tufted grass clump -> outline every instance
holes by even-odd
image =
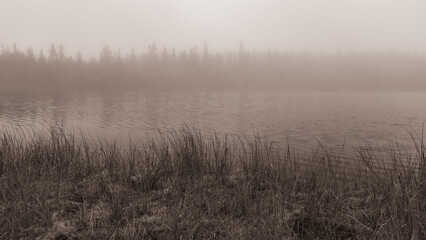
[[[185,126],[179,129],[160,134],[153,138],[134,140],[125,145],[112,141],[96,140],[83,134],[55,127],[41,131],[16,129],[2,132],[0,140],[0,239],[247,239],[426,239],[426,161],[423,137],[412,134],[416,152],[411,152],[397,145],[390,149],[380,151],[370,148],[361,148],[349,157],[341,152],[332,151],[321,145],[310,152],[299,152],[288,146],[277,146],[257,135],[250,137],[233,137],[213,133],[205,134],[198,129]]]

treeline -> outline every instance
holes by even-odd
[[[52,44],[46,53],[42,50],[35,52],[31,47],[24,51],[15,47],[3,47],[0,56],[0,83],[3,88],[71,88],[129,88],[166,88],[246,89],[313,90],[329,91],[338,90],[426,90],[426,56],[418,54],[403,54],[394,52],[380,53],[340,53],[332,54],[284,53],[273,51],[260,53],[246,50],[241,44],[239,50],[233,52],[211,53],[207,46],[180,50],[159,47],[155,44],[149,45],[146,52],[138,53],[133,49],[129,54],[122,54],[119,49],[114,50],[107,46],[103,47],[99,56],[86,59],[79,53],[72,57],[66,55],[64,46]]]

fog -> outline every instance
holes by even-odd
[[[255,89],[282,90],[357,91],[381,91],[385,90],[426,91],[426,43],[425,18],[426,1],[353,1],[349,0],[299,1],[210,0],[154,1],[108,1],[92,0],[88,1],[48,0],[31,1],[17,0],[1,0],[0,5],[0,40],[2,45],[0,59],[0,83],[3,90],[9,87],[18,88],[84,88],[139,87],[144,89],[161,88]]]
[[[426,239],[426,147],[424,140],[426,117],[426,0],[65,0],[0,0],[0,209],[0,239],[314,239]]]
[[[78,1],[74,0],[0,0],[0,42],[5,46],[11,46],[15,43],[20,48],[48,49],[51,43],[65,45],[67,55],[74,55],[78,50],[86,56],[98,56],[103,46],[108,45],[113,49],[120,48],[122,52],[129,52],[133,46],[137,51],[145,51],[149,44],[155,43],[160,47],[174,47],[181,49],[197,46],[201,47],[207,42],[212,51],[225,51],[238,49],[241,40],[247,49],[261,51],[270,49],[282,51],[335,53],[341,51],[395,51],[415,53],[426,53],[426,14],[426,2],[419,0],[404,1],[400,0],[377,0],[373,1],[361,0],[295,0],[287,1],[270,0],[266,1],[254,0],[152,0],[148,1],[132,0],[127,1],[97,0]]]

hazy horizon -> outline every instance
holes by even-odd
[[[48,88],[54,85],[60,88],[76,87],[113,88],[117,85],[131,87],[192,88],[196,86],[208,88],[252,88],[306,90],[396,90],[425,91],[426,61],[426,34],[424,30],[426,2],[417,0],[408,2],[397,0],[393,1],[313,0],[264,1],[252,0],[190,0],[174,1],[170,0],[144,1],[128,0],[126,4],[113,0],[62,1],[44,0],[35,1],[21,0],[1,0],[0,5],[0,42],[2,46],[0,58],[0,81],[3,86]]]
[[[194,46],[203,47],[206,42],[210,50],[224,52],[237,49],[242,41],[246,50],[265,51],[269,49],[287,52],[304,52],[321,53],[393,51],[411,53],[426,53],[426,34],[424,30],[426,2],[422,1],[339,1],[335,0],[317,1],[261,1],[245,0],[227,1],[223,0],[209,1],[184,0],[179,2],[167,0],[161,1],[128,1],[124,4],[118,1],[63,1],[43,0],[39,1],[9,0],[1,0],[0,5],[0,43],[4,46],[11,46],[15,43],[21,50],[31,46],[36,51],[42,48],[47,50],[51,44],[64,45],[68,55],[72,56],[79,51],[87,57],[98,56],[102,46],[108,45],[113,49],[120,48],[123,53],[129,53],[133,46],[137,52],[145,52],[148,45],[156,43],[159,48],[189,49]]]

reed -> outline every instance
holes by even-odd
[[[96,140],[83,134],[72,132],[56,127],[41,131],[18,129],[3,132],[0,139],[0,239],[255,239],[426,239],[426,171],[425,148],[422,135],[412,135],[417,152],[411,152],[397,145],[379,152],[368,148],[361,149],[348,160],[341,151],[332,151],[321,145],[310,152],[297,152],[289,146],[279,147],[257,135],[250,137],[233,137],[211,133],[205,134],[198,129],[186,126],[166,133],[159,133],[156,137],[136,141],[132,140],[124,146],[112,141]]]

